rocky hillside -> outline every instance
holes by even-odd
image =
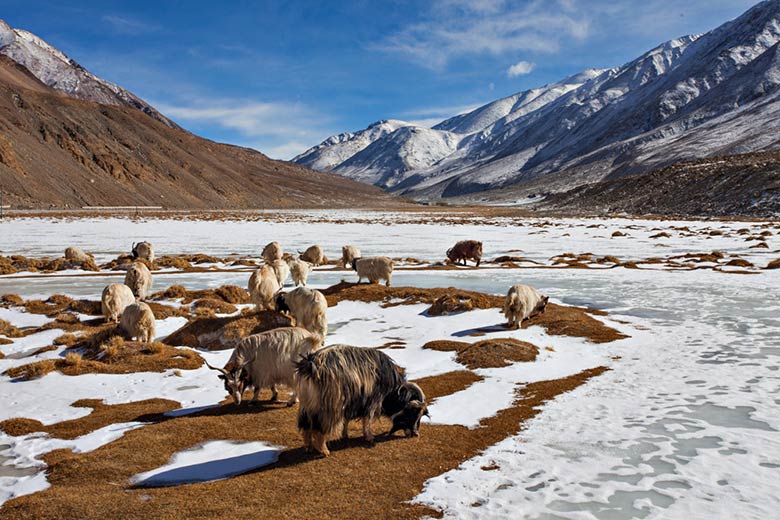
[[[0,53],[0,186],[6,204],[23,207],[77,207],[99,205],[154,205],[179,209],[218,208],[287,208],[380,207],[398,204],[397,199],[374,187],[331,174],[317,172],[294,164],[273,160],[254,150],[212,142],[182,130],[141,107],[118,103],[103,104],[74,98],[71,92],[56,89],[42,82],[27,67]]]
[[[725,215],[770,218],[780,218],[780,152],[773,151],[721,157],[680,163],[647,173],[611,179],[550,196],[541,203],[540,207],[547,210],[584,214],[601,214],[610,213],[708,216],[721,216]]]

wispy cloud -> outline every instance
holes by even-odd
[[[564,38],[584,39],[589,33],[589,20],[580,12],[571,12],[569,1],[564,3],[533,0],[519,7],[516,2],[479,0],[472,2],[464,0],[438,0],[432,3],[428,17],[424,21],[412,24],[374,44],[372,48],[398,55],[431,69],[441,70],[451,61],[463,56],[484,54],[501,55],[505,53],[523,51],[549,53],[558,51]]]
[[[106,23],[116,32],[120,34],[133,35],[137,35],[156,31],[160,29],[158,25],[147,23],[127,16],[113,15],[106,15],[102,17],[102,21]]]
[[[530,62],[526,61],[520,61],[515,64],[511,66],[507,69],[507,73],[508,77],[512,78],[527,74],[533,71],[535,67],[535,63]]]
[[[253,100],[203,99],[196,99],[183,103],[174,104],[160,103],[154,105],[163,113],[185,126],[194,125],[216,127],[235,132],[238,136],[237,143],[253,147],[274,158],[288,159],[336,132],[328,127],[329,118],[302,103],[278,102],[265,102]]]

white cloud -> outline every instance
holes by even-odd
[[[487,54],[498,55],[519,51],[548,53],[557,52],[565,39],[583,39],[589,34],[589,21],[583,12],[571,12],[557,4],[539,0],[533,0],[519,7],[508,2],[449,0],[436,0],[430,9],[429,16],[424,21],[410,25],[376,43],[372,48],[400,55],[432,70],[442,69],[452,60],[463,56]]]
[[[102,20],[111,26],[115,32],[122,34],[133,35],[137,35],[156,31],[160,29],[158,25],[151,24],[125,16],[113,15],[104,15]]]
[[[192,99],[185,103],[172,104],[162,103],[154,104],[161,112],[184,126],[200,125],[217,127],[237,133],[239,138],[230,141],[254,148],[273,158],[288,159],[323,140],[334,133],[328,126],[329,119],[325,116],[301,103],[277,102],[264,102],[252,100],[200,99]]]
[[[512,78],[523,75],[527,74],[533,71],[535,67],[535,63],[530,62],[526,61],[520,61],[515,64],[509,67],[507,71],[508,77]]]

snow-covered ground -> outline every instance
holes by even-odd
[[[463,288],[501,294],[513,283],[531,284],[558,302],[607,310],[609,324],[631,335],[629,339],[596,346],[580,339],[548,335],[538,327],[487,336],[515,337],[543,347],[537,362],[477,371],[485,380],[432,404],[431,413],[434,422],[469,426],[509,405],[515,384],[565,376],[601,364],[613,369],[552,402],[518,435],[506,439],[456,470],[430,480],[417,501],[444,509],[447,517],[566,518],[771,518],[780,507],[780,420],[776,414],[780,379],[780,270],[762,270],[747,276],[706,270],[680,271],[609,269],[491,269],[444,271],[396,271],[393,285]],[[642,258],[670,253],[721,251],[742,254],[761,267],[778,256],[777,226],[770,227],[769,250],[755,250],[735,231],[745,227],[758,234],[762,223],[557,220],[542,228],[500,218],[482,225],[398,224],[396,216],[380,216],[375,224],[320,223],[323,214],[310,214],[305,222],[191,222],[75,221],[17,220],[0,223],[1,254],[59,255],[66,245],[77,245],[112,259],[134,240],[150,239],[161,254],[192,252],[257,255],[263,243],[277,238],[289,250],[320,242],[329,256],[338,256],[342,243],[356,243],[366,253],[439,260],[457,238],[483,239],[488,258],[521,248],[524,256],[544,260],[563,252]],[[0,375],[0,418],[27,417],[50,423],[82,416],[90,410],[69,405],[80,398],[99,398],[110,404],[159,397],[181,401],[184,414],[224,399],[224,389],[206,367],[181,373],[63,376],[55,372],[33,382],[17,382]],[[386,350],[416,378],[460,369],[452,353],[420,349],[429,339],[460,339],[472,329],[502,322],[497,310],[478,310],[457,316],[429,318],[421,305],[384,308],[372,303],[343,302],[329,310],[330,342],[374,346],[401,340],[406,348]],[[0,434],[0,500],[46,487],[39,456],[58,447],[79,447],[83,442]],[[11,292],[30,298],[60,293],[97,299],[107,276],[68,277],[43,275],[32,278],[0,277],[0,294]],[[158,290],[177,282],[193,289],[245,283],[248,273],[211,272],[155,275]],[[45,331],[0,347],[3,353],[29,352],[52,341]],[[673,236],[669,239],[649,239],[649,235],[674,226],[723,231],[726,235]],[[354,274],[322,269],[309,277],[314,287],[325,287]],[[85,449],[112,441],[133,425],[91,433]],[[36,317],[10,308],[0,318],[29,326]],[[212,364],[224,363],[230,352],[201,353]],[[2,370],[31,360],[10,356],[0,362]],[[219,458],[217,449],[199,453],[198,464]],[[610,238],[618,228],[631,236]],[[62,355],[55,350],[39,356]]]

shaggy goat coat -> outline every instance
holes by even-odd
[[[287,406],[291,406],[296,402],[295,381],[295,362],[319,347],[321,342],[319,337],[303,329],[295,327],[284,327],[248,336],[238,343],[225,367],[223,374],[228,392],[233,396],[236,403],[240,404],[242,391],[251,385],[255,390],[253,400],[257,400],[260,389],[269,387],[272,391],[272,400],[276,400],[278,395],[276,385],[286,385],[292,392]]]
[[[155,256],[154,249],[151,243],[144,241],[136,244],[134,243],[132,248],[132,252],[133,258],[140,258],[145,259],[152,263],[154,263]]]
[[[404,370],[393,362],[391,358],[379,350],[341,345],[334,345],[312,353],[299,361],[296,369],[299,401],[298,426],[302,433],[307,448],[314,447],[326,456],[328,453],[326,441],[340,434],[345,435],[347,423],[355,419],[363,419],[366,440],[371,440],[370,421],[382,416],[399,417],[406,411],[417,410],[417,415],[411,422],[416,423],[425,410],[424,395],[417,385],[406,382]],[[414,401],[418,397],[423,401]],[[397,429],[413,429],[403,427]]]
[[[282,248],[279,243],[274,241],[266,245],[262,251],[261,255],[265,262],[270,265],[276,260],[282,259],[283,253]]]
[[[290,274],[290,268],[287,262],[282,259],[279,259],[272,262],[271,266],[275,273],[278,283],[281,288],[285,283]]]
[[[106,320],[117,323],[125,308],[135,302],[135,297],[131,289],[127,285],[115,283],[105,287],[102,293],[101,300],[101,305],[102,313]]]
[[[462,261],[463,265],[466,265],[466,260],[470,260],[475,261],[477,267],[479,266],[482,256],[482,242],[471,240],[465,240],[457,242],[450,250],[449,248],[446,253],[448,259],[454,263]]]
[[[248,291],[250,294],[251,302],[256,306],[257,310],[272,310],[275,296],[280,289],[276,274],[272,267],[268,266],[264,266],[252,272],[248,284]]]
[[[515,285],[510,288],[506,296],[504,305],[503,312],[507,319],[510,327],[518,328],[524,320],[544,311],[549,298],[540,294],[536,289],[526,285]]]
[[[124,284],[130,288],[136,299],[140,300],[145,299],[152,287],[152,275],[148,268],[142,263],[135,261],[127,271],[125,277]]]
[[[285,293],[278,293],[276,300],[276,309],[281,312],[288,311],[293,318],[296,325],[320,336],[323,341],[327,334],[327,301],[323,294],[319,291],[303,287],[298,287]]]
[[[138,341],[147,343],[153,341],[155,334],[155,317],[150,307],[146,303],[140,302],[129,304],[124,310],[121,317],[121,327],[131,339],[137,338]]]
[[[310,263],[298,259],[294,259],[289,262],[290,270],[292,275],[292,279],[296,287],[297,286],[301,285],[305,286],[307,282],[307,279],[312,267]]]
[[[370,283],[377,283],[381,280],[385,280],[388,287],[391,285],[391,281],[393,269],[393,262],[389,257],[380,256],[378,257],[355,258],[352,262],[352,267],[357,273],[359,278],[358,283],[364,278],[368,279]]]
[[[351,266],[353,260],[361,257],[361,252],[356,246],[352,245],[346,245],[342,247],[342,263],[345,268]]]
[[[64,255],[65,259],[81,263],[93,260],[92,256],[86,253],[82,249],[72,246],[65,249]]]
[[[319,245],[312,245],[303,252],[299,252],[299,259],[310,263],[316,266],[324,264],[328,262],[327,258],[326,258],[322,249]]]

